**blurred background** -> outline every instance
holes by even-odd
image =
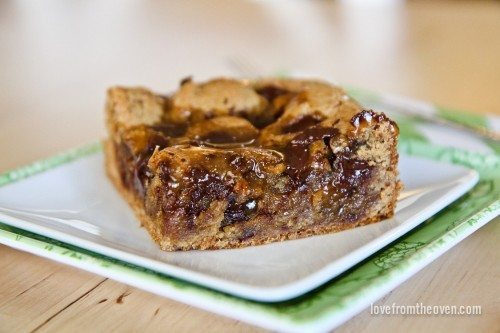
[[[481,113],[500,114],[500,1],[407,1],[391,0],[317,1],[303,0],[281,1],[220,0],[204,1],[68,1],[60,0],[38,1],[4,1],[0,3],[0,152],[4,170],[104,136],[103,111],[105,89],[112,85],[143,85],[164,93],[174,90],[181,78],[192,74],[196,80],[222,75],[241,75],[241,63],[262,75],[291,72],[332,79],[342,84],[415,97],[451,107]]]

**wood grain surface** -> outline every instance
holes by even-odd
[[[228,62],[236,56],[251,59],[265,72],[290,69],[336,78],[341,83],[433,101],[443,105],[474,112],[500,114],[500,1],[378,1],[360,8],[361,1],[296,1],[285,4],[280,1],[239,1],[223,0],[190,2],[76,1],[51,0],[42,2],[5,0],[0,3],[0,172],[104,136],[103,115],[104,91],[110,84],[143,85],[165,92],[174,89],[182,77],[193,74],[196,80],[218,75],[234,75]],[[0,332],[98,332],[123,331],[160,332],[221,331],[250,332],[260,329],[139,290],[111,280],[0,245]],[[421,316],[372,316],[367,309],[339,328],[338,332],[436,331],[457,332],[500,332],[500,225],[497,218],[452,249],[385,297],[376,304],[481,305],[483,315],[472,317]]]

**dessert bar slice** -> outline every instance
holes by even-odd
[[[105,145],[107,173],[156,243],[164,250],[216,249],[242,247],[339,231],[376,222],[393,215],[396,201],[401,185],[398,179],[397,125],[382,113],[364,109],[340,88],[324,82],[288,79],[237,80],[221,78],[198,84],[186,78],[173,95],[157,95],[145,89],[115,87],[108,90],[106,112],[109,136]]]

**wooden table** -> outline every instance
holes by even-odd
[[[80,1],[70,2],[61,0],[44,2],[20,1],[1,1],[0,9],[0,172],[78,145],[92,141],[104,135],[102,112],[105,87],[113,84],[143,85],[162,91],[173,90],[180,78],[192,74],[199,79],[222,74],[232,74],[228,59],[243,56],[256,62],[263,72],[289,68],[336,77],[339,82],[371,89],[402,94],[480,113],[500,113],[500,3],[476,1],[401,2],[385,1],[363,8],[356,4],[301,1],[291,3],[223,0],[191,2]],[[245,324],[190,307],[98,276],[5,247],[0,245],[0,332],[55,331],[203,331],[208,332],[259,330]],[[500,327],[500,225],[497,219],[481,229],[382,299],[376,304],[427,304],[482,305],[483,313],[480,317],[437,317],[371,316],[367,309],[337,330],[341,332],[392,331],[495,331]]]

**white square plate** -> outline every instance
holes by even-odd
[[[455,200],[471,188],[478,180],[477,172],[462,167],[404,155],[400,159],[401,178],[405,186],[394,217],[382,222],[338,233],[279,243],[233,250],[170,252],[160,251],[137,221],[128,206],[121,198],[105,176],[103,164],[103,154],[99,152],[14,183],[0,187],[0,221],[39,234],[178,278],[242,297],[260,301],[281,301],[299,296],[317,287],[348,269],[407,232]]]

